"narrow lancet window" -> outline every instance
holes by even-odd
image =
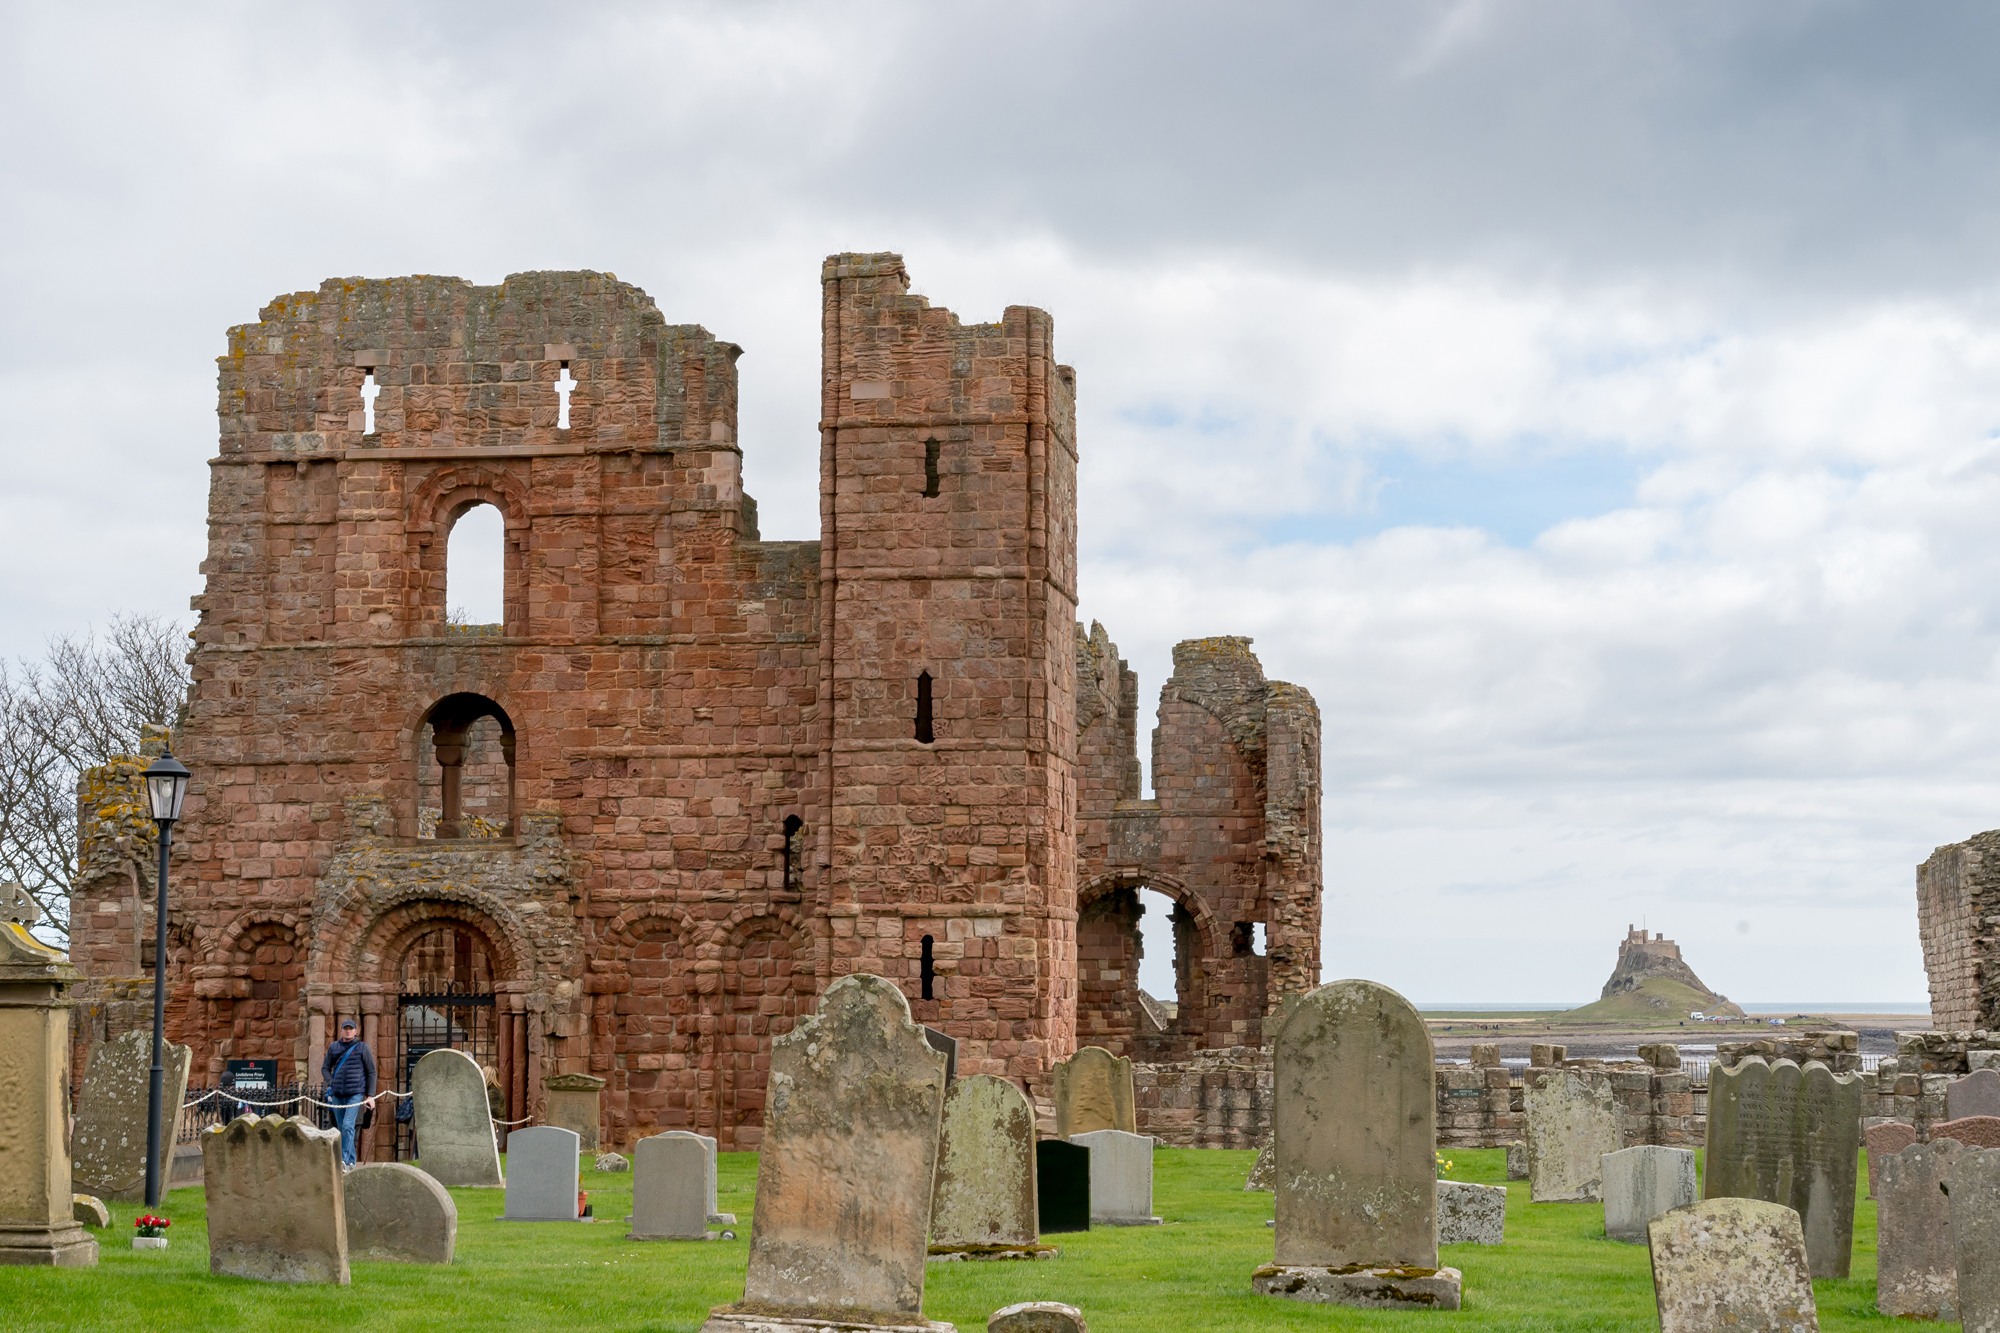
[[[376,380],[372,369],[368,369],[365,373],[360,393],[364,403],[363,414],[363,435],[377,434],[375,401],[381,391],[381,387]]]
[[[917,679],[917,692],[914,735],[917,741],[928,744],[934,741],[932,679],[928,671],[922,671]]]
[[[925,1000],[934,1000],[934,980],[935,976],[934,957],[934,936],[924,935],[921,942],[920,971],[921,998]]]
[[[788,891],[799,891],[802,880],[802,861],[800,844],[803,819],[796,815],[788,815],[783,824],[783,888]]]
[[[939,464],[940,442],[935,439],[925,441],[925,487],[922,493],[925,497],[937,497],[940,492]]]
[[[565,430],[570,428],[570,410],[571,394],[577,383],[570,375],[568,362],[562,362],[555,386],[559,401],[557,427]]]

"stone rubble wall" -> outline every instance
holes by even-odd
[[[1932,1020],[1948,1031],[2000,1026],[2000,913],[2000,839],[2000,831],[1987,831],[1958,844],[1938,848],[1915,872],[1919,930],[1930,989]]]

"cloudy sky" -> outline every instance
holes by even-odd
[[[1061,356],[1079,369],[1084,617],[1102,619],[1154,696],[1179,637],[1251,634],[1270,675],[1307,685],[1325,714],[1326,976],[1373,975],[1423,1002],[1593,999],[1628,921],[1674,936],[1709,984],[1748,1002],[1923,1000],[1911,870],[1934,847],[2000,823],[2000,90],[1990,73],[2000,13],[1956,4],[1010,4],[12,6],[0,66],[5,455],[0,653],[24,654],[121,611],[182,612],[198,587],[217,356],[226,327],[327,276],[444,273],[488,283],[525,268],[602,268],[644,287],[667,314],[741,343],[745,468],[771,537],[815,536],[818,260],[834,250],[900,250],[923,293],[971,321],[1023,302],[1053,311]]]

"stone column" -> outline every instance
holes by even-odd
[[[466,746],[464,730],[447,731],[434,725],[433,736],[433,750],[441,771],[441,809],[435,836],[439,839],[456,839],[462,837],[461,814],[461,788],[462,766]]]
[[[69,988],[84,980],[65,954],[37,942],[20,923],[0,923],[0,1264],[91,1266],[98,1262],[98,1243],[74,1220],[68,1129]]]

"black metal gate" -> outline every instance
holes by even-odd
[[[415,1063],[432,1050],[449,1048],[463,1051],[483,1068],[499,1066],[497,1012],[494,995],[453,991],[429,994],[399,995],[399,1058],[396,1069],[397,1091],[408,1094]],[[403,1116],[409,1101],[398,1099],[394,1153],[398,1161],[416,1156],[412,1121]]]

